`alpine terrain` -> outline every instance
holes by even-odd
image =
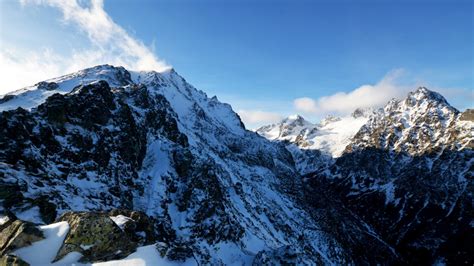
[[[474,264],[473,178],[474,174],[474,110],[457,111],[440,94],[420,87],[401,100],[392,100],[382,109],[357,109],[348,117],[328,117],[316,125],[297,115],[288,118],[277,124],[262,127],[255,132],[247,130],[231,106],[196,89],[172,69],[161,72],[138,72],[108,65],[101,65],[43,82],[3,96],[0,104],[0,265],[297,265],[364,264]]]

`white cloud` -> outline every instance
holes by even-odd
[[[308,113],[314,113],[318,112],[317,102],[314,100],[308,97],[301,97],[303,98],[298,98],[294,100],[294,105],[296,110]]]
[[[0,56],[0,69],[4,76],[0,82],[0,95],[5,93],[43,80],[72,72],[88,67],[101,64],[110,64],[123,66],[129,69],[138,70],[153,70],[160,71],[170,68],[165,62],[157,58],[147,46],[127,33],[123,28],[114,22],[104,9],[103,0],[92,0],[86,5],[80,0],[20,0],[21,4],[26,6],[30,4],[44,5],[59,9],[63,15],[63,23],[76,25],[80,30],[86,34],[91,43],[89,47],[73,51],[71,55],[63,55],[57,54],[46,48],[25,53],[14,48],[1,47]]]
[[[269,112],[258,110],[238,110],[237,112],[246,126],[250,128],[254,128],[260,125],[263,125],[275,123],[280,121],[283,117],[283,116],[277,113]]]
[[[61,75],[61,70],[60,68],[62,59],[50,50],[44,49],[43,51],[39,52],[20,53],[16,50],[5,50],[0,52],[0,70],[2,74],[2,78],[0,80],[0,95],[1,95],[10,91],[24,87],[45,79]]]
[[[95,46],[93,51],[97,52],[95,53],[94,60],[112,59],[111,55],[117,57],[114,61],[121,62],[121,65],[138,70],[155,70],[159,71],[169,68],[167,64],[157,58],[149,48],[140,41],[135,39],[126,32],[122,27],[115,23],[109,15],[104,11],[104,0],[90,0],[90,5],[86,7],[77,0],[19,0],[24,5],[30,3],[46,5],[57,8],[62,12],[64,21],[74,23],[78,25],[80,29],[84,31]]]
[[[374,85],[364,85],[348,92],[339,92],[329,96],[321,97],[317,99],[313,99],[306,97],[295,99],[293,103],[296,110],[304,113],[313,114],[347,114],[360,107],[377,107],[382,106],[388,102],[391,98],[399,98],[405,96],[408,91],[416,85],[403,85],[399,84],[399,80],[404,70],[395,70],[390,72],[380,81]]]

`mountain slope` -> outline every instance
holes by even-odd
[[[412,264],[431,264],[435,263],[472,264],[474,251],[468,243],[472,242],[474,234],[472,223],[474,216],[472,205],[474,189],[473,183],[474,169],[474,121],[471,110],[461,113],[453,107],[438,93],[421,87],[407,95],[406,99],[390,101],[385,107],[378,110],[356,110],[349,119],[331,117],[316,125],[305,121],[295,126],[287,119],[278,124],[262,127],[257,132],[273,141],[285,143],[286,148],[292,153],[298,171],[305,175],[308,203],[315,209],[339,200],[342,204],[331,208],[348,213],[345,217],[353,215],[351,219],[366,223],[376,235],[395,251],[401,261]]]
[[[19,218],[40,223],[50,223],[67,211],[100,211],[118,208],[141,211],[158,220],[167,233],[167,246],[186,246],[189,250],[182,255],[200,263],[225,264],[240,263],[251,264],[255,257],[272,257],[275,251],[291,246],[287,259],[302,263],[328,263],[352,260],[331,236],[319,230],[317,223],[300,202],[301,180],[295,170],[291,156],[282,146],[272,143],[252,132],[245,130],[239,118],[228,105],[207,96],[190,85],[173,70],[164,73],[150,72],[132,72],[110,66],[99,66],[40,84],[50,84],[47,90],[40,85],[4,99],[1,105],[4,112],[0,114],[0,156],[1,188],[9,192],[2,195],[3,211],[14,213]],[[302,239],[300,235],[304,231],[307,238]],[[31,109],[14,108],[18,105]]]
[[[392,100],[376,115],[371,117],[368,122],[357,134],[350,150],[356,148],[373,147],[387,149],[391,149],[397,152],[405,151],[412,155],[417,155],[429,152],[435,152],[440,149],[448,149],[459,150],[465,148],[474,148],[471,125],[467,120],[461,121],[459,111],[453,107],[439,94],[422,87],[415,91],[408,94],[407,98],[401,101]]]
[[[323,120],[318,124],[314,124],[309,122],[299,115],[289,117],[283,120],[279,123],[261,127],[255,131],[270,140],[279,141],[285,141],[294,143],[301,149],[305,149],[318,150],[327,155],[335,158],[341,156],[346,146],[350,143],[350,139],[355,135],[362,125],[366,123],[372,110],[367,110],[357,109],[351,116],[343,117],[339,117],[329,116]]]
[[[314,124],[309,122],[299,115],[289,117],[276,124],[260,127],[256,132],[270,140],[274,141],[287,143],[287,148],[292,154],[299,172],[305,174],[316,171],[327,166],[332,162],[332,158],[340,157],[345,150],[346,146],[350,144],[351,139],[366,122],[373,111],[370,109],[357,109],[350,116],[342,117],[329,116],[324,119],[318,124]]]
[[[459,113],[438,94],[422,88],[411,94],[404,101],[393,101],[380,111],[356,110],[351,117],[329,118],[319,124],[309,123],[299,116],[291,117],[281,123],[260,129],[258,134],[247,130],[231,107],[194,88],[173,70],[162,72],[135,72],[104,64],[45,82],[7,95],[0,100],[0,188],[0,262],[25,260],[30,263],[39,255],[44,263],[121,261],[124,265],[137,258],[155,263],[231,265],[265,265],[284,264],[309,265],[332,264],[469,263],[472,226],[473,127],[472,112]],[[36,252],[52,243],[54,247],[44,252]]]
[[[343,155],[331,166],[323,172],[313,174],[310,183],[317,191],[323,186],[328,190],[340,195],[346,207],[350,209],[366,222],[409,263],[427,263],[444,262],[450,264],[469,264],[472,260],[472,247],[468,244],[474,235],[472,224],[474,214],[472,206],[474,188],[472,178],[474,174],[473,129],[474,124],[472,119],[465,119],[466,116],[450,106],[442,96],[425,88],[419,88],[400,101],[393,100],[371,117],[355,136]]]

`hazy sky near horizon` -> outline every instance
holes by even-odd
[[[0,6],[0,95],[8,92],[50,78],[94,65],[108,63],[138,70],[158,70],[173,67],[195,87],[232,105],[249,128],[276,121],[287,115],[299,113],[314,121],[328,114],[346,115],[356,108],[381,106],[392,97],[403,97],[407,92],[421,85],[440,92],[459,110],[474,106],[474,1],[452,0],[429,0],[297,1],[244,0],[238,1],[196,0],[192,1],[100,0],[2,0]]]

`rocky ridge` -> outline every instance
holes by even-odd
[[[307,160],[316,161],[319,168],[304,172],[310,192],[311,202],[316,206],[323,204],[320,197],[311,197],[325,192],[342,201],[342,205],[373,228],[377,235],[393,248],[405,263],[428,263],[469,264],[472,260],[473,249],[468,244],[473,238],[472,220],[474,216],[472,207],[473,191],[474,120],[470,108],[462,113],[450,105],[442,95],[421,87],[407,95],[406,99],[390,101],[385,107],[370,113],[365,122],[350,138],[341,155],[336,157],[324,157],[318,150],[302,152],[302,148],[295,149],[301,143],[294,140],[286,146],[293,154],[296,164],[303,163],[298,169],[304,169]],[[352,117],[356,117],[362,112],[356,111]],[[332,118],[329,123],[333,123],[339,119]]]
[[[8,96],[1,105],[0,124],[0,168],[3,211],[14,213],[18,218],[41,224],[51,223],[69,211],[103,212],[112,209],[129,209],[142,212],[156,220],[168,237],[161,242],[160,254],[167,255],[170,248],[170,259],[192,260],[198,263],[227,264],[237,262],[251,263],[258,252],[277,250],[285,246],[294,246],[300,262],[310,263],[330,263],[334,261],[352,261],[351,257],[343,252],[338,242],[319,228],[315,219],[302,204],[301,181],[294,167],[291,155],[282,145],[271,143],[253,132],[247,131],[230,106],[195,89],[173,70],[165,72],[130,72],[124,69],[105,65],[96,67],[45,82]],[[109,260],[115,257],[93,257],[86,249],[76,246],[66,235],[58,259],[69,254],[81,254],[83,261]],[[57,223],[67,222],[69,230],[75,230],[75,222],[67,219]],[[87,236],[79,237],[85,246],[90,245]],[[308,238],[300,238],[304,227]],[[132,246],[123,249],[133,251]]]
[[[62,232],[58,245],[44,262],[95,262],[125,259],[152,251],[156,264],[172,261],[187,264],[243,264],[247,265],[296,264],[332,264],[467,263],[472,260],[469,245],[472,216],[472,120],[469,112],[461,113],[454,109],[438,94],[421,88],[402,101],[393,101],[382,110],[356,110],[351,117],[329,118],[316,126],[297,116],[258,131],[275,133],[284,141],[270,141],[246,129],[232,108],[194,88],[173,70],[162,72],[133,72],[120,67],[104,65],[50,80],[5,96],[0,102],[0,210],[18,224],[33,222],[30,227],[43,232],[45,239],[38,238],[26,243],[25,247],[11,246],[1,260],[31,264],[31,251],[51,240],[51,232]],[[2,228],[2,236],[10,234]]]

